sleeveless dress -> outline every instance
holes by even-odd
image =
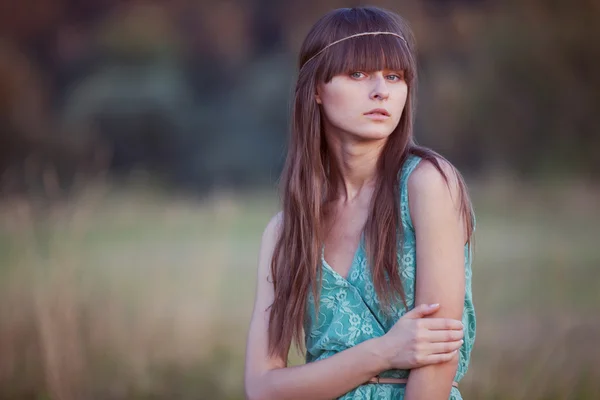
[[[364,236],[362,237],[348,273],[348,277],[344,278],[330,267],[321,256],[322,271],[319,315],[316,319],[315,299],[310,290],[307,305],[307,317],[304,325],[306,346],[306,363],[312,362],[326,358],[369,339],[382,336],[390,329],[401,316],[414,307],[416,266],[416,238],[409,211],[407,185],[408,178],[420,161],[420,157],[410,155],[402,167],[400,175],[400,189],[401,215],[404,233],[402,246],[399,246],[398,260],[401,272],[401,277],[408,309],[402,303],[392,306],[392,317],[386,317],[381,308],[372,280],[365,250]],[[471,289],[471,253],[469,247],[465,245],[465,294],[462,321],[464,325],[464,342],[459,352],[459,361],[455,381],[460,382],[467,370],[471,352],[475,339],[476,322]],[[364,384],[338,398],[345,400],[351,399],[372,400],[404,399],[405,384]],[[380,377],[408,378],[410,370],[391,370],[380,373]],[[463,400],[457,388],[452,387],[449,400]]]

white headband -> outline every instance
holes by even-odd
[[[335,41],[329,44],[315,54],[311,57],[302,65],[301,69],[311,61],[327,49],[332,46],[336,44],[351,38],[362,36],[371,35],[390,35],[395,36],[401,39],[406,43],[406,39],[402,36],[392,32],[378,31],[376,32],[367,32],[351,35]]]

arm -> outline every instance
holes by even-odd
[[[422,318],[439,310],[439,305],[435,306],[419,305],[399,319],[389,332],[381,337],[368,340],[328,358],[301,366],[287,367],[287,360],[280,357],[270,357],[268,353],[268,335],[269,307],[273,301],[273,285],[268,277],[273,250],[275,245],[280,217],[274,217],[265,230],[260,250],[256,298],[248,335],[244,378],[246,397],[252,400],[261,399],[329,399],[338,397],[351,390],[383,371],[390,369],[409,369],[432,364],[446,362],[454,357],[454,351],[460,347],[460,340],[463,336],[462,325],[459,321],[441,318]]]
[[[466,230],[460,214],[458,181],[452,168],[446,164],[441,164],[448,177],[448,185],[436,168],[430,162],[422,161],[409,178],[408,186],[410,211],[416,235],[417,263],[415,303],[439,303],[443,305],[434,315],[438,317],[454,318],[460,320],[462,316],[465,290],[464,249]],[[448,362],[418,368],[411,371],[405,392],[406,400],[448,400],[458,363],[458,355]]]
[[[245,391],[248,399],[329,399],[338,397],[358,386],[377,374],[389,368],[389,364],[383,354],[385,350],[378,339],[369,340],[326,359],[305,365],[290,367],[286,367],[287,360],[279,357],[268,357],[268,337],[267,330],[269,318],[269,307],[273,301],[273,285],[267,278],[270,273],[270,263],[277,236],[279,216],[271,220],[264,232],[260,251],[256,300],[248,334],[245,371]]]

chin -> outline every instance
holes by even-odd
[[[377,129],[379,130],[368,130],[357,132],[353,132],[353,135],[361,140],[380,140],[385,139],[389,137],[393,131],[389,130]]]

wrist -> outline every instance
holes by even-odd
[[[374,338],[367,341],[368,347],[373,359],[374,359],[377,371],[376,374],[387,370],[392,369],[391,360],[389,356],[390,354],[385,336]]]

